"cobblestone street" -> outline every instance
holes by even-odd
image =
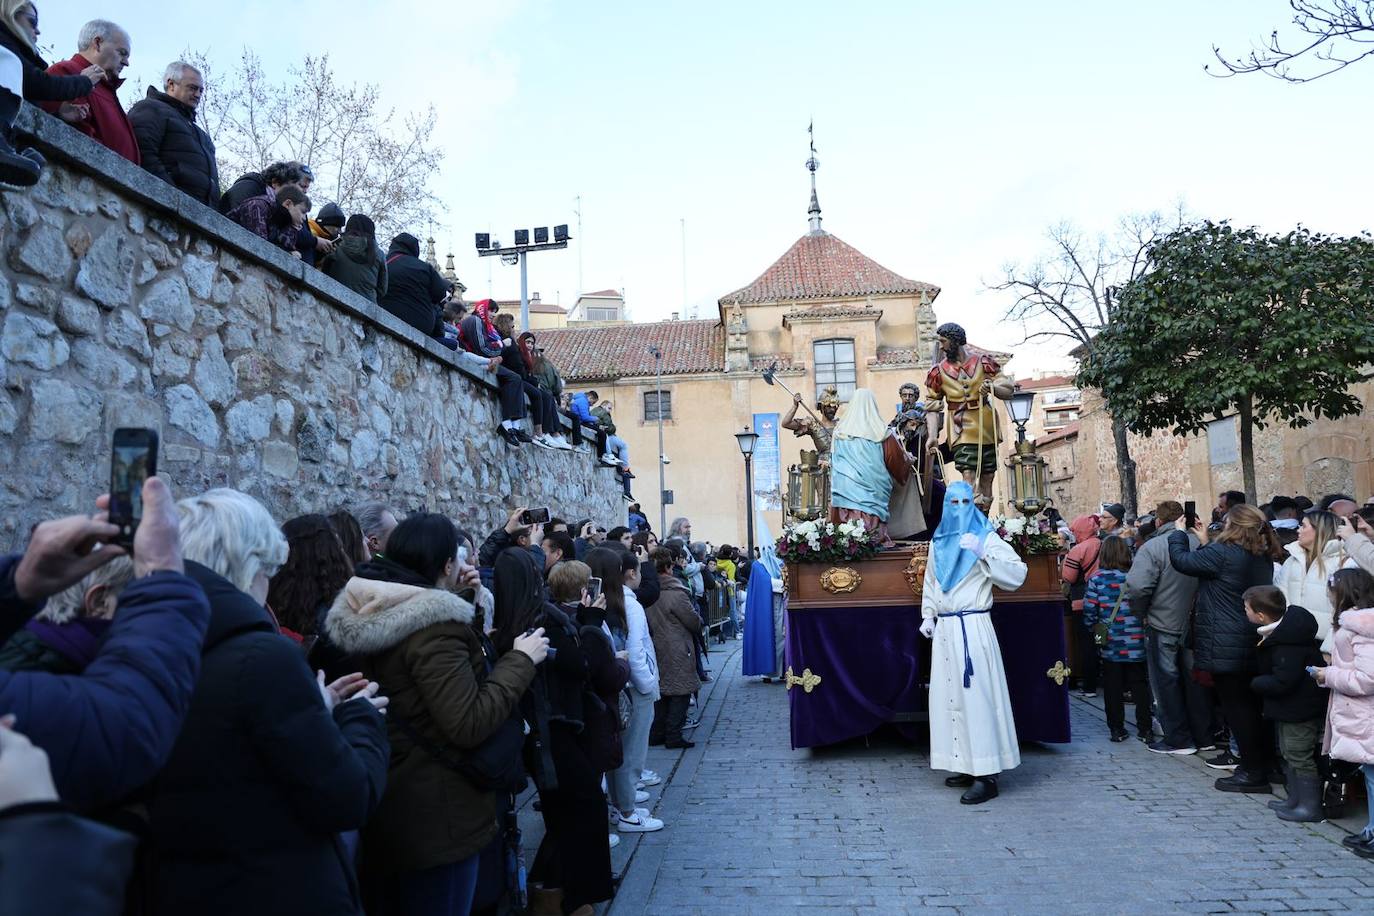
[[[1197,759],[1152,755],[1137,741],[1111,745],[1100,709],[1073,700],[1073,745],[1023,747],[1023,765],[1001,781],[1001,798],[980,808],[967,808],[928,766],[924,748],[885,738],[817,751],[794,751],[789,748],[786,692],[739,675],[737,644],[711,656],[718,673],[695,736],[697,747],[680,755],[652,748],[649,765],[670,778],[650,803],[669,826],[659,833],[624,838],[614,857],[625,879],[609,910],[613,915],[842,913],[1305,912],[1374,911],[1374,863],[1361,861],[1338,845],[1345,833],[1337,826],[1282,824],[1264,806],[1271,796],[1224,795],[1210,786],[1217,774]]]

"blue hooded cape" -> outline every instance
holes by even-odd
[[[967,482],[959,481],[949,485],[946,489],[941,520],[931,542],[937,578],[945,594],[951,592],[965,577],[979,559],[972,551],[960,548],[959,541],[964,534],[973,534],[981,540],[990,532],[996,530],[990,521],[973,503],[973,489]]]

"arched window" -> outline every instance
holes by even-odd
[[[816,394],[818,400],[826,388],[834,386],[841,401],[847,403],[856,388],[856,376],[854,350],[854,343],[852,339],[828,339],[814,342],[814,355]]]

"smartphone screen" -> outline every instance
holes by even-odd
[[[1187,527],[1191,530],[1195,525],[1197,521],[1196,502],[1190,500],[1185,502],[1184,511]]]
[[[601,593],[602,585],[602,580],[597,577],[591,577],[588,582],[587,591],[590,601],[595,601]]]
[[[521,523],[526,525],[541,524],[547,523],[551,517],[549,507],[542,507],[540,508],[528,509],[522,513]]]
[[[119,543],[131,545],[143,512],[142,491],[145,480],[157,473],[158,434],[155,430],[144,428],[120,428],[115,431],[112,446],[109,518],[111,523],[121,528]]]

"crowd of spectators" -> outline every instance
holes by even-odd
[[[1226,490],[1210,512],[1189,525],[1183,504],[1167,499],[1146,516],[1129,519],[1120,504],[1104,505],[1102,514],[1077,517],[1061,531],[1067,550],[1060,568],[1076,617],[1078,690],[1083,698],[1095,697],[1100,679],[1112,742],[1128,741],[1124,705],[1134,703],[1136,735],[1153,752],[1177,756],[1208,752],[1207,766],[1227,773],[1214,784],[1221,791],[1268,795],[1276,784],[1286,785],[1285,797],[1269,804],[1281,820],[1311,823],[1342,814],[1349,782],[1361,770],[1370,807],[1369,824],[1345,842],[1359,857],[1374,858],[1374,662],[1374,498],[1361,505],[1348,494],[1331,494],[1315,502],[1303,496],[1278,496],[1263,506],[1248,505],[1244,493]]]
[[[586,915],[614,894],[609,851],[621,835],[664,829],[645,805],[662,778],[644,766],[649,746],[690,749],[694,700],[705,675],[706,592],[748,575],[734,548],[717,548],[700,564],[688,519],[674,520],[672,539],[592,521],[532,523],[525,506],[481,539],[443,515],[371,503],[278,521],[254,497],[223,487],[175,501],[164,481],[153,476],[142,489],[143,513],[130,549],[118,546],[103,496],[88,514],[42,523],[21,555],[0,559],[0,911],[31,914],[344,913],[463,914],[529,904],[534,911]],[[531,784],[546,828],[524,881],[516,803]]]

